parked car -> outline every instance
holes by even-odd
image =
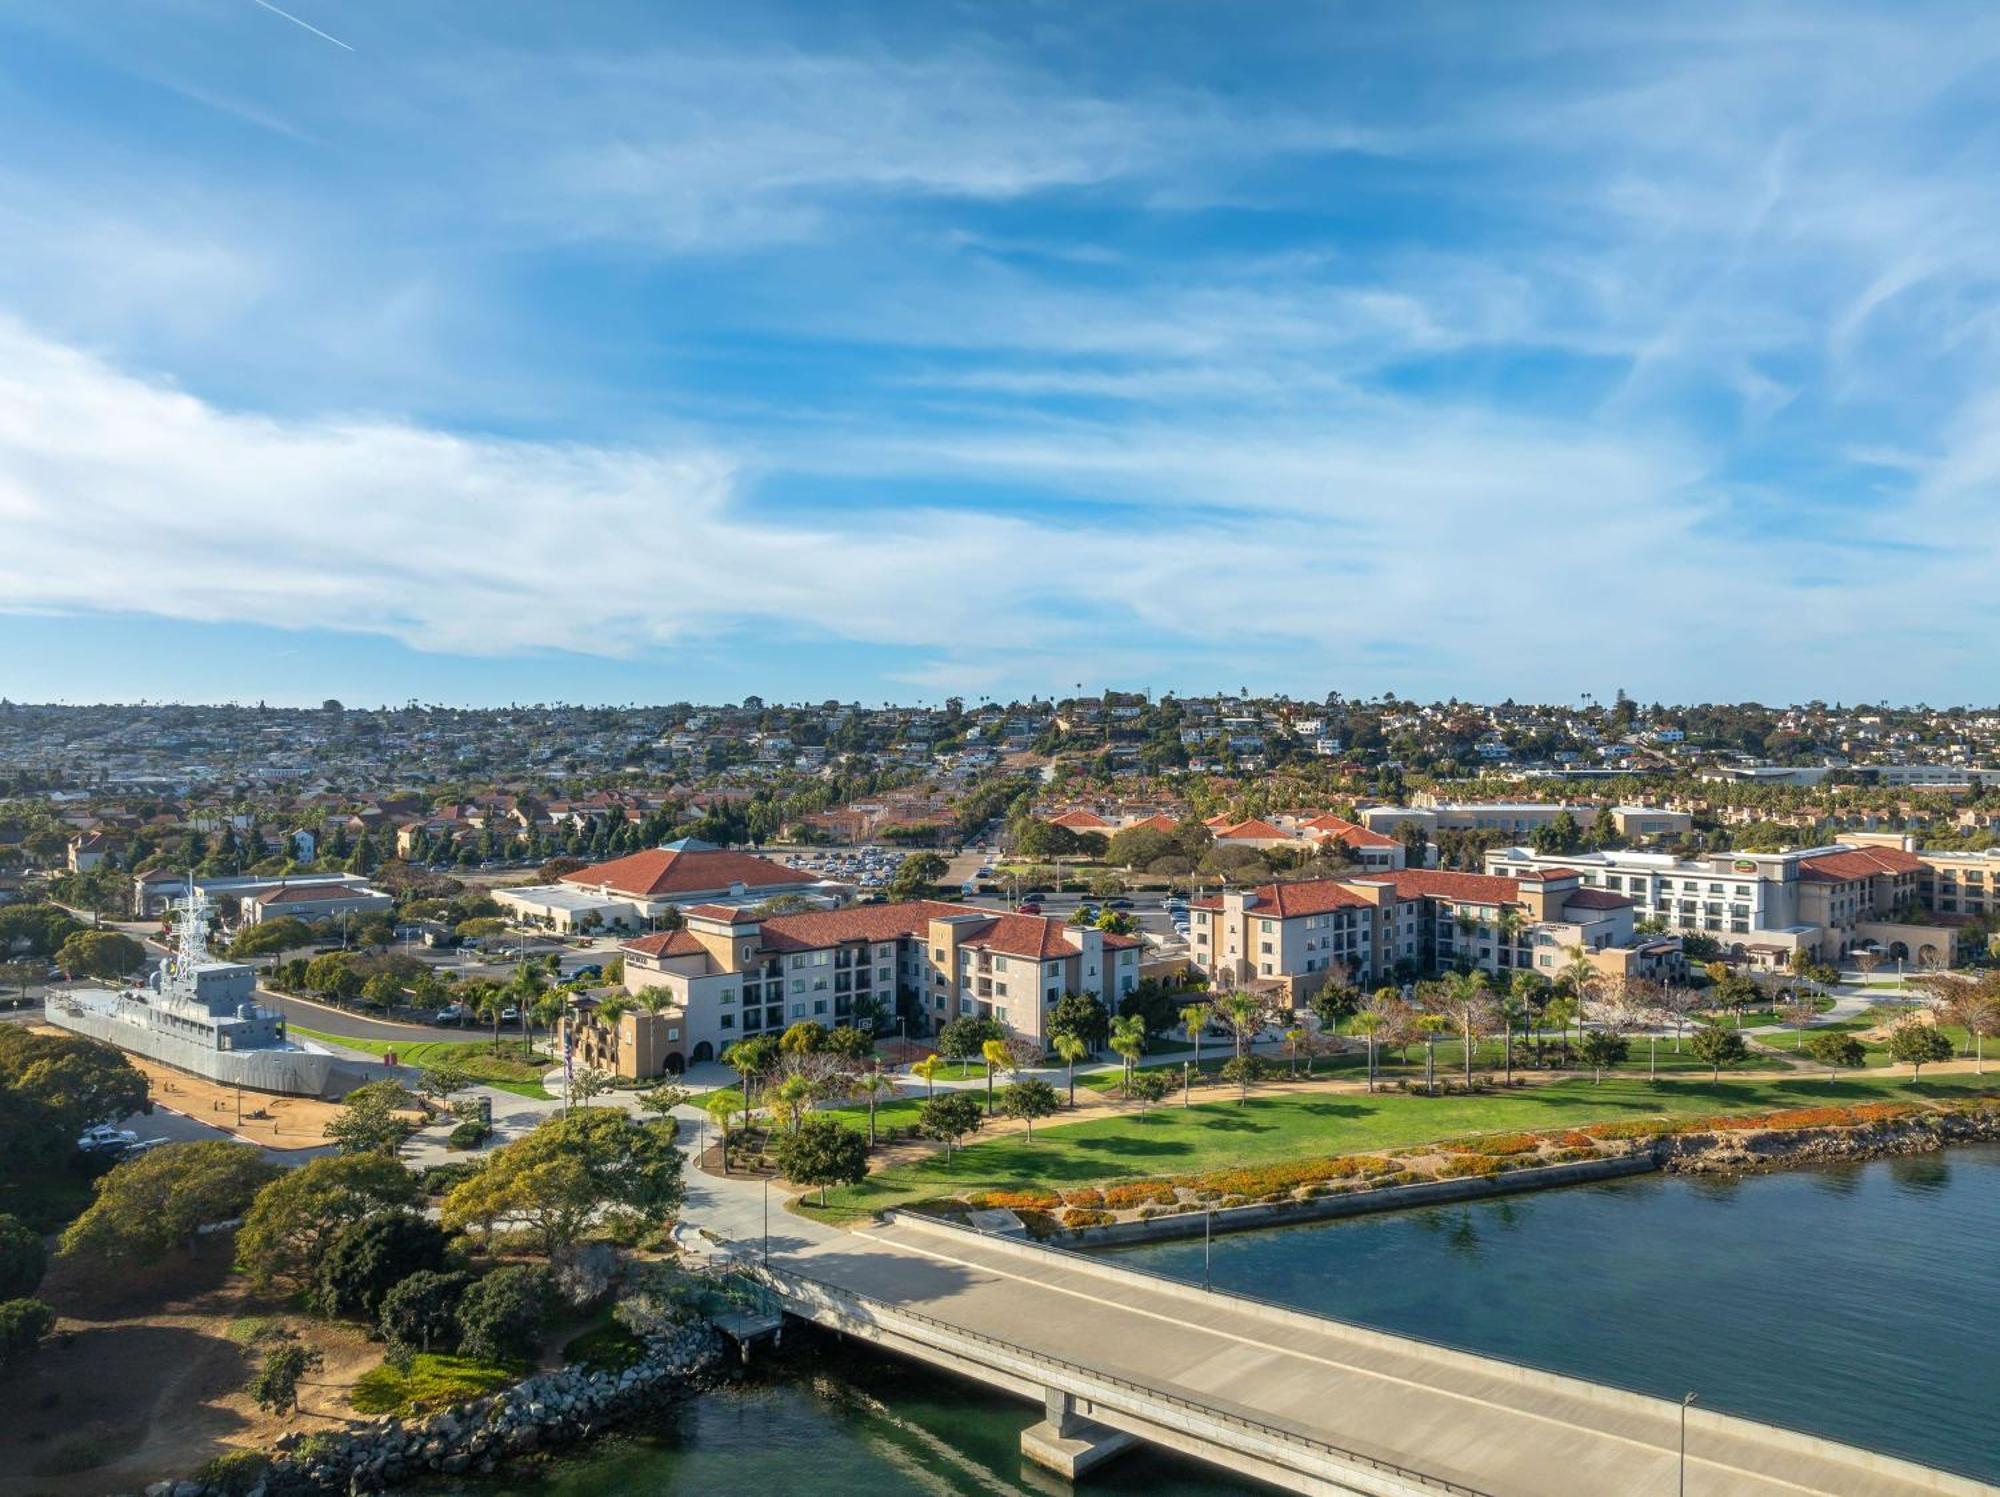
[[[87,1153],[123,1152],[139,1142],[138,1137],[133,1131],[115,1128],[107,1124],[100,1124],[87,1129],[78,1137],[76,1145],[79,1151]]]
[[[602,965],[593,963],[579,966],[572,975],[576,978],[600,978],[604,975]]]
[[[433,1017],[433,1023],[439,1025],[463,1025],[467,1020],[470,1012],[462,1005],[455,1003],[437,1011]]]
[[[1108,909],[1119,910],[1128,910],[1134,907],[1133,901],[1127,898],[1120,897],[1107,900],[1104,907]]]

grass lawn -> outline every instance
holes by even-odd
[[[1401,1094],[1253,1096],[1246,1105],[1217,1096],[1186,1109],[1169,1102],[1147,1113],[1044,1126],[1030,1143],[1018,1134],[967,1147],[948,1163],[941,1155],[887,1170],[832,1193],[826,1215],[844,1219],[967,1188],[1052,1188],[1399,1147],[1482,1131],[1544,1129],[1620,1119],[1753,1112],[1800,1105],[1963,1094],[1987,1089],[1983,1078],[1943,1074],[1912,1085],[1906,1076],[1851,1075],[1834,1081],[1802,1073],[1793,1079],[1711,1081],[1692,1078],[1655,1084],[1626,1074],[1610,1075],[1600,1087],[1586,1077],[1499,1094],[1426,1097]]]
[[[522,1369],[441,1354],[417,1353],[408,1373],[402,1373],[385,1363],[362,1375],[351,1392],[350,1401],[356,1411],[369,1416],[392,1413],[404,1416],[469,1400],[508,1386],[522,1377]]]
[[[520,1041],[503,1041],[502,1053],[496,1055],[489,1041],[420,1041],[407,1043],[338,1036],[291,1024],[290,1033],[321,1043],[378,1056],[393,1050],[400,1063],[417,1067],[444,1062],[454,1063],[475,1082],[533,1099],[548,1100],[551,1095],[540,1081],[554,1063],[540,1054],[524,1061]]]

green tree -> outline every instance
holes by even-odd
[[[1003,1038],[1003,1032],[996,1021],[965,1015],[947,1022],[939,1031],[936,1041],[938,1053],[947,1059],[963,1063],[980,1054],[986,1040]]]
[[[247,1391],[259,1407],[273,1413],[293,1413],[299,1408],[298,1389],[306,1374],[323,1366],[321,1354],[306,1347],[293,1337],[270,1344],[263,1352]]]
[[[46,1269],[47,1255],[41,1237],[12,1216],[0,1214],[0,1302],[21,1299],[31,1295],[39,1286]]]
[[[983,1121],[979,1104],[975,1098],[960,1092],[935,1096],[927,1100],[920,1109],[918,1127],[924,1135],[946,1144],[948,1159],[964,1137],[978,1130]]]
[[[171,1142],[122,1162],[97,1180],[92,1204],[63,1232],[60,1255],[103,1265],[145,1264],[159,1261],[176,1244],[193,1251],[201,1228],[243,1216],[260,1189],[279,1174],[279,1167],[267,1160],[260,1148],[229,1142]]]
[[[458,1315],[461,1355],[493,1363],[517,1362],[532,1357],[555,1297],[553,1274],[542,1265],[508,1265],[493,1269],[468,1287],[460,1300]]]
[[[545,1250],[551,1254],[572,1243],[599,1213],[614,1211],[651,1228],[665,1224],[680,1207],[684,1194],[681,1157],[668,1124],[636,1122],[617,1108],[578,1108],[565,1117],[550,1117],[528,1134],[494,1151],[478,1171],[452,1189],[441,1204],[442,1221],[452,1231],[476,1227],[489,1232],[499,1220],[523,1222],[541,1235]]]
[[[1742,1061],[1747,1055],[1747,1045],[1739,1031],[1714,1023],[1705,1023],[1697,1028],[1690,1039],[1690,1047],[1697,1057],[1712,1066],[1712,1079],[1719,1079],[1719,1072],[1723,1065],[1733,1065]]]
[[[1126,1091],[1128,1096],[1139,1102],[1143,1115],[1149,1107],[1163,1100],[1174,1084],[1170,1077],[1160,1070],[1136,1070],[1126,1081]]]
[[[1911,1065],[1913,1077],[1920,1077],[1922,1064],[1949,1060],[1954,1052],[1949,1038],[1934,1026],[1908,1019],[1894,1027],[1888,1039],[1891,1058]]]
[[[33,1298],[18,1298],[0,1302],[0,1372],[18,1364],[32,1354],[55,1324],[55,1312],[46,1304]]]
[[[408,1209],[382,1211],[349,1223],[332,1236],[319,1260],[310,1294],[315,1309],[324,1316],[357,1315],[373,1324],[388,1290],[419,1271],[442,1271],[446,1265],[445,1234],[436,1224]]]
[[[651,1114],[657,1119],[668,1119],[675,1110],[690,1103],[693,1094],[687,1087],[664,1082],[638,1094],[637,1099],[642,1109]]]
[[[823,1026],[810,1020],[800,1020],[790,1025],[778,1039],[778,1048],[781,1054],[791,1056],[817,1053],[827,1048],[828,1030]]]
[[[378,1328],[388,1342],[423,1352],[450,1348],[458,1336],[458,1308],[474,1276],[462,1271],[423,1270],[414,1272],[393,1285],[382,1295],[378,1315]]]
[[[396,1160],[376,1151],[319,1157],[277,1176],[257,1192],[235,1236],[237,1263],[257,1289],[267,1290],[277,1283],[301,1288],[311,1281],[328,1242],[346,1226],[372,1214],[416,1205],[422,1192],[418,1177]]]
[[[1383,1014],[1372,1010],[1364,1010],[1356,1015],[1351,1022],[1352,1031],[1363,1036],[1366,1048],[1367,1088],[1371,1094],[1375,1090],[1376,1076],[1376,1046],[1377,1038],[1387,1026],[1388,1021]]]
[[[1062,995],[1048,1013],[1046,1031],[1052,1038],[1061,1034],[1072,1034],[1083,1040],[1087,1051],[1094,1051],[1104,1045],[1109,1033],[1110,1019],[1103,1006],[1093,996],[1070,992]]]
[[[147,1078],[112,1046],[78,1036],[35,1033],[16,1025],[0,1025],[0,1096],[11,1096],[22,1108],[18,1121],[26,1131],[0,1128],[0,1151],[27,1152],[31,1145],[48,1144],[67,1152],[78,1132],[97,1123],[114,1122],[148,1108]]]
[[[287,951],[304,948],[312,944],[312,932],[305,922],[295,917],[283,916],[266,920],[241,930],[231,942],[228,951],[233,960],[246,961],[263,955],[277,955]]]
[[[1830,1078],[1842,1069],[1856,1069],[1865,1066],[1867,1053],[1865,1046],[1850,1034],[1828,1031],[1811,1035],[1804,1041],[1804,1050],[1813,1059],[1828,1068]]]
[[[886,891],[892,900],[903,901],[923,898],[930,892],[931,886],[944,877],[948,867],[946,860],[934,852],[924,852],[906,857],[891,877]]]
[[[144,965],[145,955],[142,947],[129,937],[115,931],[78,931],[64,941],[56,956],[56,961],[70,978],[88,977],[115,979],[135,973]]]
[[[1060,1108],[1060,1098],[1052,1085],[1040,1078],[1026,1078],[1012,1083],[1003,1091],[1001,1102],[1002,1110],[1006,1116],[1024,1121],[1028,1140],[1032,1142],[1034,1121],[1054,1114]]]
[[[416,1124],[403,1113],[414,1105],[414,1098],[399,1082],[381,1081],[360,1086],[343,1098],[341,1111],[323,1130],[324,1137],[344,1154],[375,1153],[393,1156],[415,1130]]]
[[[450,1097],[469,1088],[473,1083],[468,1071],[448,1055],[444,1058],[432,1060],[421,1066],[417,1089],[420,1095],[440,1106],[448,1105]]]
[[[1580,1060],[1594,1070],[1594,1084],[1601,1084],[1603,1070],[1607,1067],[1622,1064],[1629,1052],[1629,1043],[1625,1036],[1606,1030],[1591,1030],[1583,1036],[1579,1049]]]
[[[830,1117],[806,1118],[796,1129],[779,1140],[775,1151],[779,1169],[794,1185],[819,1188],[821,1205],[825,1203],[829,1185],[859,1183],[867,1174],[867,1142],[859,1135]]]
[[[68,938],[86,928],[66,911],[52,903],[34,902],[0,908],[0,951],[19,949],[32,957],[51,958],[59,951]]]

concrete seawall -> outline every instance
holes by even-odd
[[[1441,1180],[1277,1203],[1264,1203],[1218,1209],[1211,1212],[1189,1211],[1104,1225],[1063,1229],[1049,1239],[1059,1245],[1087,1248],[1139,1244],[1239,1231],[1298,1224],[1587,1183],[1654,1172],[1662,1166],[1652,1152],[1646,1152],[1521,1169],[1494,1175]]]

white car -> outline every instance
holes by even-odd
[[[115,1128],[107,1124],[99,1124],[88,1129],[78,1137],[76,1147],[83,1152],[98,1152],[129,1149],[138,1143],[138,1136],[135,1132]]]

